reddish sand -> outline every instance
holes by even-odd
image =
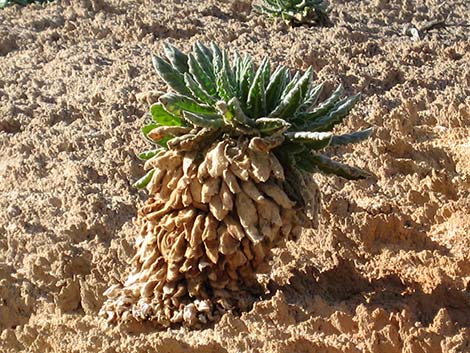
[[[251,7],[248,1],[164,1],[73,0],[24,7],[12,6],[0,11],[0,249],[0,352],[324,352],[470,352],[470,47],[468,27],[463,26],[470,12],[469,1],[408,0],[332,1],[332,28],[286,28],[249,15]],[[334,177],[316,176],[323,192],[323,210],[319,230],[305,232],[300,240],[274,252],[271,271],[259,276],[267,286],[266,294],[251,310],[241,315],[227,314],[217,324],[201,331],[182,328],[158,331],[149,324],[107,327],[97,314],[104,299],[103,289],[127,276],[137,230],[131,221],[146,196],[130,186],[144,171],[135,154],[146,146],[138,131],[148,107],[139,93],[166,89],[151,67],[150,52],[161,52],[163,40],[188,50],[195,40],[212,41],[253,54],[259,60],[266,55],[293,68],[304,69],[313,64],[318,80],[327,82],[327,91],[341,81],[349,94],[362,91],[363,98],[338,131],[350,131],[376,125],[375,137],[358,145],[338,148],[332,153],[377,175],[375,180],[350,182]],[[426,32],[421,41],[402,34],[405,26],[421,27],[428,21],[447,17],[450,26]]]

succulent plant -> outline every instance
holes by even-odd
[[[53,0],[0,0],[0,10],[8,5],[15,4],[24,5],[22,6],[32,3],[44,3],[52,1]]]
[[[255,11],[273,18],[280,18],[287,24],[293,26],[304,25],[318,25],[329,26],[331,23],[328,16],[328,2],[325,0],[263,0],[263,4],[260,6],[254,5],[253,7]]]
[[[164,327],[180,323],[195,327],[216,319],[227,310],[246,310],[257,296],[256,272],[260,265],[267,262],[272,248],[281,245],[283,241],[296,238],[304,227],[316,227],[320,203],[320,191],[312,176],[314,172],[332,173],[348,179],[367,178],[368,172],[333,160],[319,152],[329,146],[347,144],[363,140],[370,135],[371,129],[337,136],[329,132],[344,119],[360,96],[341,98],[344,90],[340,85],[327,99],[317,104],[323,85],[313,83],[312,69],[292,74],[285,66],[279,66],[272,70],[269,58],[264,58],[257,68],[249,55],[241,56],[235,52],[231,61],[227,51],[213,44],[209,48],[200,43],[195,43],[191,52],[185,54],[172,45],[165,44],[166,60],[158,56],[153,59],[155,69],[170,89],[151,106],[149,119],[142,129],[143,135],[155,147],[139,155],[148,171],[135,185],[140,188],[146,188],[150,196],[139,212],[137,222],[141,230],[136,244],[137,252],[132,261],[133,269],[124,285],[114,285],[104,293],[108,298],[101,311],[110,320],[151,320]]]

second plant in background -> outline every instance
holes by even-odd
[[[23,5],[23,6],[26,5],[33,3],[46,3],[53,0],[0,0],[0,9],[2,9],[7,6],[10,5],[16,4]]]
[[[280,18],[286,23],[291,26],[309,25],[310,26],[318,25],[323,26],[329,26],[331,23],[328,16],[328,2],[324,0],[263,0],[261,5],[253,5],[255,12],[266,15],[273,18]]]

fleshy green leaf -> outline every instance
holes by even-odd
[[[306,150],[306,149],[302,144],[292,141],[287,141],[283,143],[282,148],[284,150],[290,154],[294,155],[303,154]]]
[[[234,79],[233,85],[235,90],[237,91],[237,97],[239,92],[238,82],[240,74],[239,76],[239,74],[241,70],[242,60],[238,52],[236,50],[235,53],[233,55],[233,61],[232,68]]]
[[[159,98],[160,103],[164,106],[165,110],[174,115],[181,116],[182,111],[186,111],[191,112],[197,114],[212,114],[216,113],[216,109],[208,105],[201,104],[194,100],[186,96],[172,93],[167,93]]]
[[[355,143],[362,141],[368,138],[372,134],[373,130],[373,128],[369,128],[364,130],[352,133],[335,136],[334,135],[331,141],[330,146],[346,145],[346,144]]]
[[[266,73],[269,69],[269,61],[267,57],[265,57],[259,67],[255,75],[248,94],[247,105],[248,112],[250,116],[254,119],[266,115],[265,81]]]
[[[333,174],[350,180],[354,180],[363,179],[371,176],[371,174],[359,168],[350,166],[333,160],[323,155],[318,155],[306,154],[301,156],[296,156],[296,165],[300,168],[308,172],[313,173],[319,171],[329,174]]]
[[[189,54],[189,59],[193,61],[189,63],[189,67],[193,66],[191,72],[194,76],[194,79],[199,82],[197,77],[200,76],[204,83],[203,87],[212,95],[216,94],[215,74],[212,62],[213,58],[211,51],[200,43],[196,42],[193,47],[193,52]],[[190,57],[191,55],[192,59]]]
[[[222,67],[222,52],[219,46],[218,46],[213,42],[211,43],[212,61],[212,67],[214,68],[214,72],[215,74],[218,70],[216,69]]]
[[[239,75],[238,80],[238,90],[239,94],[238,96],[241,106],[245,112],[247,110],[247,104],[248,96],[254,77],[254,68],[251,56],[245,55],[241,62]]]
[[[307,24],[308,25],[329,25],[330,23],[328,17],[328,1],[324,0],[265,0],[259,5],[253,5],[254,11],[257,13],[266,15],[269,18],[280,18],[289,25]]]
[[[233,120],[237,122],[239,124],[246,127],[250,128],[255,126],[255,121],[247,116],[242,109],[242,108],[239,101],[236,97],[233,97],[227,104],[230,110],[233,115]]]
[[[340,84],[332,94],[323,102],[316,108],[311,111],[306,113],[300,114],[296,117],[297,120],[301,120],[305,123],[312,122],[329,112],[335,105],[342,95],[344,90],[342,85]]]
[[[143,135],[149,142],[154,143],[156,142],[148,137],[149,132],[153,130],[154,129],[160,125],[157,124],[152,122],[146,125],[144,125],[141,129],[141,131]]]
[[[224,50],[222,53],[222,60],[221,62],[222,66],[217,69],[216,78],[217,90],[219,97],[227,102],[236,95],[233,84],[234,80],[233,73],[229,65],[226,51]]]
[[[287,132],[284,134],[289,141],[294,141],[304,145],[308,148],[312,150],[319,150],[324,148],[328,146],[332,139],[332,133],[328,132]]]
[[[288,71],[288,83],[283,91],[281,96],[281,100],[294,88],[300,78],[300,72],[296,71],[293,77],[291,75],[290,71]]]
[[[206,61],[208,65],[207,70],[208,68],[208,73],[209,75],[211,70],[212,72],[212,62],[213,58],[212,51],[207,47],[203,44],[201,42],[197,41],[193,47],[193,50],[196,54],[196,58],[199,58],[199,54],[204,55],[204,61]],[[203,65],[204,69],[207,69],[204,67]]]
[[[187,111],[183,111],[183,118],[193,125],[199,127],[209,128],[216,129],[223,127],[225,124],[223,117],[217,114],[194,113]]]
[[[298,155],[303,155],[308,153],[305,146],[299,143],[293,141],[285,140],[285,142],[280,146],[274,149],[275,155],[279,158],[283,165],[295,165],[295,157]]]
[[[192,93],[194,97],[207,104],[214,104],[216,101],[216,99],[204,90],[193,78],[190,74],[186,73],[184,75],[184,79],[187,86]]]
[[[260,118],[256,120],[256,128],[264,135],[272,135],[278,133],[282,133],[288,129],[291,125],[286,121],[282,119],[274,118]]]
[[[144,160],[148,160],[155,156],[157,154],[164,149],[160,148],[157,148],[157,149],[150,150],[142,152],[137,155],[139,159]]]
[[[189,73],[191,73],[192,77],[209,95],[213,96],[217,93],[217,89],[215,81],[215,74],[211,71],[213,75],[209,75],[202,67],[201,64],[195,57],[191,52],[188,56]]]
[[[168,43],[164,43],[164,50],[165,54],[173,67],[181,73],[186,73],[189,69],[188,63],[188,59],[187,55],[180,51],[179,49]]]
[[[148,135],[151,131],[160,126],[157,124],[152,122],[152,123],[146,125],[141,128],[141,131],[145,139],[153,144],[156,144],[161,146],[165,148],[167,147],[167,141],[173,137],[171,136],[166,136],[158,140],[151,139]]]
[[[142,189],[146,187],[151,180],[154,174],[155,170],[156,169],[152,169],[146,174],[134,183],[133,186],[137,188]]]
[[[288,78],[288,70],[283,66],[278,66],[275,71],[271,77],[266,89],[266,100],[267,112],[270,113],[278,106],[281,95],[287,84]]]
[[[191,96],[191,93],[185,84],[183,74],[174,68],[167,62],[158,56],[154,56],[152,59],[155,69],[162,79],[172,88],[177,92],[184,95]]]
[[[307,93],[312,77],[312,67],[309,67],[307,71],[304,74],[292,88],[283,98],[279,105],[270,113],[269,117],[276,118],[292,119],[297,110],[298,110],[301,103]]]
[[[171,135],[167,135],[169,136],[166,136],[155,142],[157,143],[157,144],[166,149],[168,149],[168,145],[167,144],[170,140],[175,137]]]
[[[161,103],[156,103],[152,105],[150,110],[152,118],[158,125],[165,126],[182,126],[183,122],[180,117],[173,115],[166,111]]]
[[[223,64],[223,71],[228,78],[229,83],[232,89],[234,89],[237,83],[235,74],[231,67],[229,60],[229,54],[226,49],[225,51],[224,49],[222,58]]]
[[[158,103],[151,106],[152,121],[141,129],[146,138],[152,137],[158,141],[151,141],[165,147],[182,151],[193,151],[209,144],[224,135],[236,138],[241,135],[249,137],[258,136],[278,138],[283,142],[272,150],[288,170],[298,168],[308,171],[322,171],[353,179],[365,177],[367,173],[357,168],[347,166],[321,155],[314,154],[310,152],[327,147],[361,141],[370,135],[371,129],[338,136],[334,136],[328,131],[343,120],[357,100],[357,96],[341,99],[343,92],[341,84],[322,104],[316,105],[323,85],[312,85],[312,67],[302,74],[298,71],[292,78],[290,70],[282,66],[277,67],[272,75],[268,58],[264,58],[255,71],[252,56],[235,53],[231,62],[227,51],[212,43],[210,49],[196,41],[191,53],[183,53],[171,45],[165,45],[165,53],[169,61],[156,57],[154,61],[157,70],[173,92],[160,96]],[[293,6],[301,4],[302,0],[267,0],[273,7],[280,7],[288,3]],[[158,153],[158,149],[139,154],[142,159],[149,158]],[[284,11],[283,16],[288,19],[292,14]],[[305,0],[306,3],[324,0]],[[209,142],[206,134],[212,138]],[[154,129],[153,135],[148,133]]]
[[[323,83],[320,84],[316,86],[312,87],[311,87],[308,93],[299,109],[299,112],[307,112],[316,104],[324,85]]]
[[[305,129],[312,131],[327,131],[331,130],[334,126],[342,121],[348,114],[353,107],[359,99],[361,95],[356,95],[345,99],[337,103],[333,109],[326,115],[307,124]]]

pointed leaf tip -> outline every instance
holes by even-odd
[[[148,172],[142,177],[133,184],[133,186],[139,189],[143,189],[144,188],[148,185],[152,178],[155,172],[155,169],[153,169]]]
[[[331,141],[330,146],[336,146],[343,145],[360,142],[370,137],[374,131],[373,127],[360,131],[352,133],[334,136],[333,137]]]

